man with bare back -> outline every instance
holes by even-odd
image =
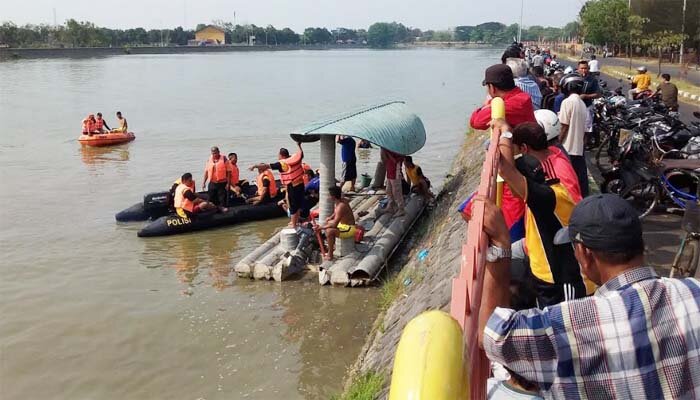
[[[328,243],[328,251],[325,258],[332,261],[336,238],[344,239],[349,238],[354,238],[356,230],[355,221],[355,217],[347,199],[343,198],[341,193],[341,189],[336,186],[329,187],[329,193],[334,202],[334,211],[332,215],[326,219],[325,224],[316,228],[325,230]]]

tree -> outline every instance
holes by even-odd
[[[636,15],[631,15],[628,17],[629,33],[629,41],[630,45],[636,47],[640,47],[645,46],[644,25],[650,20]]]
[[[459,41],[463,41],[467,42],[471,40],[472,35],[476,28],[473,26],[456,26],[454,32],[455,40]]]
[[[628,40],[629,25],[628,18],[630,16],[627,1],[623,0],[591,0],[582,7],[580,14],[582,29],[586,40],[596,45],[613,44],[617,52],[621,46],[627,44]]]
[[[665,49],[670,49],[679,47],[682,42],[687,39],[687,35],[672,32],[664,30],[653,34],[643,42],[649,46],[658,50],[658,72],[657,76],[660,76],[661,72],[661,66],[663,51]]]
[[[303,36],[306,43],[309,44],[327,44],[333,42],[333,35],[325,28],[314,28],[310,27],[305,29]]]
[[[371,25],[368,30],[368,43],[371,47],[376,48],[388,48],[393,46],[394,34],[391,24],[383,22],[379,22]]]

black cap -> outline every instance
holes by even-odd
[[[626,201],[617,195],[609,194],[598,194],[583,199],[574,209],[570,218],[568,229],[568,235],[571,241],[582,243],[585,247],[595,250],[613,252],[621,252],[631,249],[644,250],[642,228],[638,212]]]
[[[541,184],[546,182],[545,174],[541,164],[539,160],[532,156],[526,154],[522,154],[522,156],[516,159],[515,162],[516,167],[521,174],[527,179]]]
[[[514,79],[512,70],[508,65],[502,64],[498,64],[490,66],[486,69],[485,74],[485,78],[482,83],[482,87],[488,84],[495,84],[501,88],[506,89],[511,89],[515,87]]]

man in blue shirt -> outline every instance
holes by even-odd
[[[339,135],[337,138],[337,143],[341,144],[342,177],[343,185],[344,186],[346,182],[350,182],[350,186],[349,191],[355,192],[355,183],[357,178],[356,157],[355,149],[356,145],[355,141],[352,137]]]

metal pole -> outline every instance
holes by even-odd
[[[685,24],[686,8],[686,4],[687,0],[683,0],[682,19],[682,23],[681,34],[684,35],[685,33]],[[684,47],[684,40],[685,42],[684,38],[681,42],[680,46],[679,65],[683,66],[682,65],[683,63]]]
[[[335,137],[332,135],[322,135],[320,141],[320,164],[319,168],[320,172],[319,195],[319,223],[323,224],[328,217],[333,213],[333,202],[328,192],[329,188],[335,185]]]
[[[629,68],[631,71],[632,67],[632,63],[631,44],[631,39],[632,41],[631,34],[631,25],[629,28],[628,48]],[[628,5],[629,13],[631,16],[631,0],[628,0]]]
[[[521,0],[521,8],[520,19],[518,35],[518,43],[522,42],[521,41],[522,30],[523,20],[524,1],[525,0]]]

